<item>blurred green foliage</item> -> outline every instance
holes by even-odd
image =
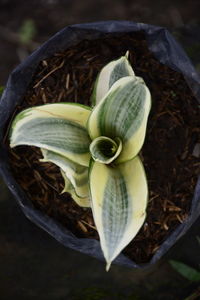
[[[0,86],[0,97],[2,95],[4,88],[4,86]]]
[[[173,260],[170,260],[170,265],[180,274],[187,279],[192,282],[200,282],[200,272],[193,268],[181,262]]]
[[[35,22],[31,19],[26,19],[22,24],[22,25],[19,30],[20,43],[21,42],[23,44],[27,44],[34,39],[34,38],[36,34],[36,27]]]

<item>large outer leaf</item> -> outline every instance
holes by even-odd
[[[93,93],[91,98],[92,100],[92,104],[95,105],[99,103],[109,90],[114,83],[119,79],[126,76],[131,76],[135,77],[135,76],[134,72],[127,58],[128,54],[128,52],[127,51],[127,55],[123,56],[119,59],[113,61],[107,64],[100,72],[97,78],[94,86]]]
[[[131,161],[112,167],[96,162],[92,162],[90,166],[90,179],[91,203],[94,219],[100,238],[101,247],[107,262],[107,271],[111,263],[127,244],[135,237],[142,225],[145,219],[147,202],[148,191],[145,173],[143,166],[138,156]]]
[[[45,149],[50,150],[68,158],[73,161],[85,166],[88,166],[90,157],[89,150],[90,139],[85,127],[89,116],[91,112],[89,107],[68,103],[60,103],[58,104],[49,104],[28,109],[18,114],[12,124],[10,135],[11,147],[14,147],[20,145],[30,145],[39,147]]]
[[[46,162],[51,162],[57,165],[65,174],[65,175],[69,180],[73,187],[76,194],[79,198],[85,198],[89,197],[88,178],[88,168],[80,165],[71,161],[68,159],[54,152],[43,149],[41,149],[44,158],[39,161]],[[68,190],[68,185],[67,188]]]
[[[141,148],[144,141],[148,116],[150,110],[151,102],[150,92],[141,78],[134,79],[131,75],[120,79],[115,83],[100,103],[95,107],[90,116],[88,123],[88,129],[91,139],[94,139],[100,136],[106,136],[113,139],[120,138],[123,146],[122,151],[116,161],[118,163],[124,162],[131,159],[137,155]]]

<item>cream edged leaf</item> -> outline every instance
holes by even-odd
[[[98,75],[94,85],[93,92],[91,97],[91,101],[93,105],[95,105],[99,103],[112,86],[117,80],[123,77],[127,76],[131,76],[135,77],[134,71],[133,70],[128,60],[128,52],[127,50],[127,54],[116,60],[114,60],[109,63],[102,69]]]
[[[66,175],[64,171],[61,170],[61,173],[64,180],[64,184],[65,184],[63,191],[61,192],[64,193],[66,192],[70,194],[72,198],[79,206],[84,207],[90,207],[90,201],[89,196],[83,198],[78,196],[73,186],[70,181]]]
[[[115,163],[121,163],[129,160],[136,156],[140,150],[143,144],[145,136],[148,117],[151,105],[151,96],[149,91],[142,78],[129,76],[120,79],[116,82],[114,84],[102,100],[93,110],[88,120],[88,131],[92,140],[100,136],[104,136],[113,139],[119,138],[122,142],[122,150]]]
[[[107,271],[109,268],[111,263],[136,235],[143,224],[145,219],[148,194],[148,190],[146,177],[143,165],[138,156],[135,157],[135,158],[128,162],[111,167],[101,163],[93,161],[90,166],[89,179],[91,198],[91,206],[96,227],[99,234],[101,246],[105,258],[107,263]]]
[[[91,112],[90,108],[82,105],[67,103],[59,103],[57,104],[49,104],[27,109],[17,115],[12,124],[10,132],[10,146],[13,147],[20,145],[27,145],[34,146],[49,150],[61,155],[84,166],[88,166],[90,157],[89,150],[89,145],[91,141],[89,137],[85,126],[88,120],[88,118]]]
[[[105,164],[109,164],[116,159],[119,155],[122,149],[122,143],[120,139],[116,139],[116,141],[113,140],[107,137],[102,136],[93,140],[91,144],[90,145],[90,152],[94,160]]]
[[[88,198],[89,196],[88,175],[88,168],[77,164],[62,156],[54,152],[43,149],[41,149],[41,151],[43,155],[43,159],[40,159],[41,162],[49,162],[53,163],[59,167],[65,175],[67,178],[69,182],[65,181],[65,191],[71,190],[71,188],[70,183],[72,186],[74,191],[78,198]]]

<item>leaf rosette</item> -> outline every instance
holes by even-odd
[[[99,234],[101,247],[107,263],[107,271],[111,263],[118,255],[137,234],[145,220],[148,195],[147,181],[143,165],[138,155],[144,142],[148,117],[151,105],[151,98],[150,93],[142,78],[135,76],[126,55],[119,59],[111,62],[102,69],[96,80],[92,95],[93,109],[83,105],[72,103],[60,103],[48,104],[27,109],[18,114],[12,124],[10,132],[10,146],[28,145],[40,147],[44,158],[40,161],[55,163],[60,169],[65,183],[64,192],[69,192],[79,206],[91,207],[95,224]]]

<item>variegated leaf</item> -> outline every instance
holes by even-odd
[[[41,149],[43,155],[43,159],[39,160],[42,162],[51,162],[55,164],[64,172],[66,176],[69,180],[73,187],[77,196],[81,198],[85,198],[89,196],[88,179],[88,168],[80,165],[71,161],[68,159],[54,152],[43,149]]]
[[[77,193],[76,193],[74,188],[70,181],[66,175],[64,171],[61,170],[61,173],[63,177],[65,185],[63,190],[62,193],[64,193],[66,192],[70,194],[72,198],[79,206],[84,207],[90,207],[90,201],[89,196],[83,198],[78,196]]]
[[[85,127],[89,116],[91,112],[90,108],[82,105],[67,103],[60,103],[58,104],[50,104],[27,109],[18,114],[12,124],[10,135],[10,144],[12,148],[19,145],[26,145],[35,146],[52,151],[80,164],[84,166],[88,166],[90,157],[89,150],[89,145],[91,141]]]
[[[105,136],[114,139],[119,138],[122,142],[122,150],[115,162],[118,163],[124,162],[129,160],[136,156],[142,147],[144,141],[146,130],[147,121],[151,104],[151,98],[149,90],[142,79],[137,77],[137,80],[130,76],[119,79],[119,80],[114,84],[99,104],[95,107],[90,116],[88,122],[88,129],[91,139],[93,140],[101,136]]]
[[[100,72],[96,79],[91,99],[93,105],[94,105],[98,104],[109,90],[114,83],[119,79],[126,76],[131,76],[135,77],[134,71],[133,70],[128,60],[128,52],[127,50],[127,54],[124,56],[107,64]]]
[[[94,160],[102,163],[109,164],[116,159],[119,155],[122,149],[122,143],[120,139],[113,140],[109,138],[102,136],[93,140],[93,141],[90,145],[90,152]]]
[[[100,238],[101,247],[107,262],[107,271],[109,268],[111,263],[124,248],[133,239],[140,229],[145,219],[148,193],[147,183],[144,168],[138,156],[136,156],[133,160],[112,167],[98,162],[93,162],[90,166],[90,171],[89,175],[90,181],[91,201],[91,205],[94,219]]]

